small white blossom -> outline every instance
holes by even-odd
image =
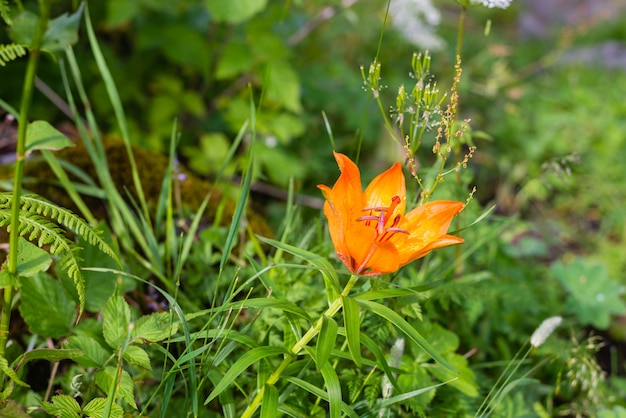
[[[435,50],[440,49],[444,46],[444,42],[435,32],[436,27],[438,26],[441,20],[441,12],[433,6],[430,0],[393,0],[389,6],[389,14],[391,15],[393,27],[410,43],[423,49]]]
[[[472,0],[470,1],[474,4],[481,4],[486,7],[491,8],[500,8],[504,9],[508,8],[512,1],[513,0]]]
[[[561,323],[563,318],[559,316],[556,316],[545,319],[540,325],[534,332],[531,337],[530,343],[534,347],[538,347],[542,345],[546,340]]]

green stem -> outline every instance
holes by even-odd
[[[276,384],[282,373],[298,354],[320,331],[324,317],[331,317],[341,309],[342,305],[341,299],[349,294],[351,290],[358,280],[359,275],[352,275],[341,293],[341,296],[334,300],[327,309],[316,322],[299,341],[295,343],[291,349],[289,354],[272,374],[267,379],[266,384],[271,385]],[[241,416],[241,418],[250,418],[260,405],[264,394],[264,387],[261,387],[253,400],[248,406]]]
[[[19,219],[22,188],[22,180],[26,155],[26,137],[29,115],[41,45],[47,27],[50,11],[50,0],[40,0],[39,5],[41,13],[30,49],[30,53],[25,76],[20,108],[18,124],[18,135],[16,149],[16,160],[14,172],[14,179],[12,200],[8,264],[7,271],[14,281],[18,280],[17,266],[18,258]],[[14,288],[8,285],[3,291],[0,325],[0,358],[4,357],[8,336]]]

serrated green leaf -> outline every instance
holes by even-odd
[[[125,300],[120,295],[113,295],[106,304],[103,311],[103,335],[105,340],[110,347],[114,349],[118,349],[124,345],[128,336],[130,320],[130,308]]]
[[[62,133],[56,129],[46,121],[34,121],[29,124],[27,128],[26,139],[26,154],[36,150],[51,150],[53,151],[74,146],[74,143]]]
[[[213,20],[220,22],[224,22],[232,24],[237,24],[245,21],[266,8],[267,0],[235,0],[223,1],[205,0],[205,6],[209,11]]]
[[[67,359],[74,359],[83,355],[82,350],[78,349],[47,349],[39,348],[27,352],[22,356],[23,360],[20,364],[21,367],[26,363],[30,361],[37,360],[46,360],[52,362],[56,362]]]
[[[135,345],[131,345],[126,348],[123,357],[124,359],[131,364],[139,366],[147,369],[151,369],[150,359],[146,351],[139,347]]]
[[[76,314],[76,304],[67,294],[60,283],[45,273],[39,273],[34,276],[22,281],[21,296],[22,301],[19,307],[20,312],[32,332],[47,338],[59,338],[68,334],[74,322]]]
[[[93,398],[83,409],[83,414],[90,418],[102,418],[102,417],[107,400],[106,398]],[[116,404],[113,404],[108,418],[119,418],[123,417],[124,412],[122,407]]]
[[[75,13],[71,14],[65,13],[56,18],[49,21],[46,33],[45,33],[42,46],[42,50],[51,52],[54,51],[61,51],[70,46],[78,41],[78,31],[83,9],[83,4],[81,4]]]
[[[131,332],[131,338],[144,340],[150,342],[157,342],[166,339],[177,331],[178,325],[176,322],[172,323],[172,314],[168,312],[160,312],[149,315],[143,316],[135,321],[134,326]]]
[[[227,388],[229,387],[234,380],[250,366],[255,363],[264,358],[281,354],[287,354],[288,352],[285,348],[268,346],[264,346],[262,347],[258,347],[246,352],[231,366],[209,395],[205,401],[205,405],[216,397]]]
[[[358,304],[353,298],[342,296],[342,300],[344,320],[344,325],[350,354],[353,360],[358,367],[361,367],[360,342],[360,316]]]
[[[455,371],[453,367],[439,354],[421,334],[399,315],[395,312],[387,307],[378,303],[359,299],[358,304],[387,320],[401,331],[428,354],[432,358],[439,363],[450,370]]]
[[[93,338],[86,336],[70,336],[65,347],[79,349],[83,355],[75,359],[76,362],[84,367],[103,367],[108,358],[111,356],[111,352],[106,349],[97,341]]]
[[[135,409],[137,408],[134,398],[134,385],[131,376],[126,370],[122,370],[121,380],[117,386],[116,384],[117,390],[116,396],[125,401]],[[112,383],[117,375],[117,368],[108,366],[96,373],[95,381],[98,387],[110,396],[113,395],[108,393]]]
[[[325,314],[322,318],[322,325],[317,339],[316,352],[316,360],[317,368],[319,369],[327,362],[334,347],[337,335],[338,326],[334,319],[328,317]]]
[[[74,418],[73,417],[79,418],[80,416],[81,410],[80,406],[76,400],[72,397],[68,395],[56,395],[51,398],[51,402],[43,402],[41,406],[48,414],[60,417]]]
[[[272,418],[276,417],[278,413],[279,393],[278,389],[274,385],[270,385],[266,384],[264,387],[264,390],[261,407],[260,418]]]

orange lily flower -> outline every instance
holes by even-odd
[[[406,186],[401,164],[396,162],[391,168],[374,178],[363,193],[359,168],[346,156],[335,151],[334,155],[340,169],[341,173],[333,188],[318,184],[325,198],[324,213],[328,219],[330,235],[338,256],[353,274],[371,276],[394,272],[403,266],[439,248],[464,243],[463,239],[447,234],[452,218],[463,209],[464,203],[446,200],[432,201],[419,206],[405,214],[406,204]]]

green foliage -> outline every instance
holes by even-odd
[[[551,266],[551,274],[562,283],[568,293],[566,308],[567,312],[578,317],[581,324],[586,325],[591,325],[598,329],[603,330],[608,328],[612,315],[622,315],[626,313],[626,303],[621,297],[626,291],[623,285],[611,279],[604,265],[578,258],[568,263],[558,262]]]
[[[22,46],[15,43],[10,44],[0,45],[0,66],[5,66],[7,63],[25,55],[26,55],[26,49]]]

